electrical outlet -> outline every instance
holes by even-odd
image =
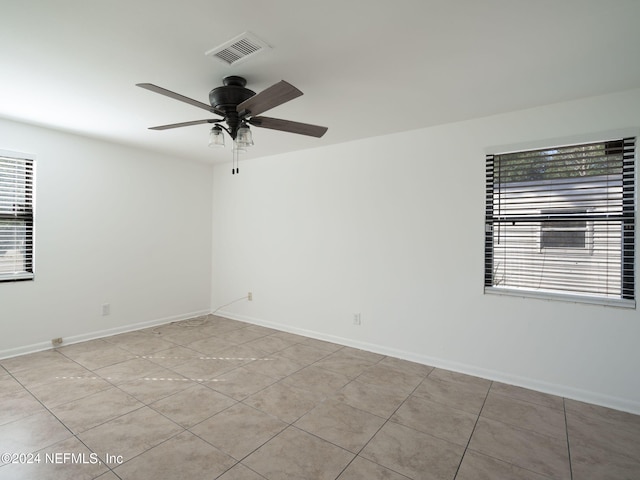
[[[247,299],[248,297],[248,301],[252,301],[253,299],[253,297],[252,292],[248,292]]]
[[[353,325],[361,325],[361,314],[359,313],[355,313],[353,316]]]
[[[55,347],[56,347],[62,344],[63,343],[63,339],[60,337],[59,337],[51,340],[52,345]]]
[[[110,315],[110,304],[108,303],[106,303],[102,305],[102,316],[106,316]]]

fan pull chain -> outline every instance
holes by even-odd
[[[236,145],[234,140],[233,146],[232,157],[232,174],[234,175],[237,173],[239,173],[239,169],[237,167],[238,157],[238,153]]]
[[[236,146],[235,153],[235,173],[238,174],[239,174],[239,152],[237,148],[237,146],[234,141],[234,145]]]

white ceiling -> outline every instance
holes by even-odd
[[[253,127],[255,145],[246,156],[251,158],[495,114],[535,106],[640,87],[640,0],[297,0],[107,0],[0,0],[0,116],[142,147],[205,162],[231,161],[231,152],[207,148],[208,124],[164,131],[149,131],[150,126],[208,118],[205,111],[136,87],[136,83],[149,82],[207,103],[209,90],[220,85],[224,75],[243,75],[256,93],[284,78],[306,94],[264,115],[327,126],[330,131],[319,139]],[[207,57],[203,53],[248,30],[268,43],[273,50],[233,67]]]

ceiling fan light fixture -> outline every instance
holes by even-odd
[[[251,131],[244,120],[237,131],[236,137],[235,141],[238,148],[245,148],[254,145]]]
[[[208,146],[212,148],[225,147],[225,142],[222,128],[216,124],[211,130],[209,136],[209,142]]]

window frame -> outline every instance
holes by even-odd
[[[484,293],[522,297],[527,297],[630,308],[636,308],[635,252],[636,248],[635,236],[636,198],[637,185],[635,168],[637,153],[636,145],[639,132],[634,129],[628,129],[623,132],[612,132],[599,138],[580,138],[561,141],[538,142],[534,144],[506,147],[494,147],[486,150],[485,224]],[[502,193],[499,186],[494,195],[493,160],[497,156],[515,153],[531,153],[537,150],[549,150],[583,146],[600,143],[604,144],[606,150],[608,142],[622,142],[622,166],[620,175],[622,188],[620,223],[620,297],[577,292],[569,290],[537,290],[533,287],[505,286],[504,277],[500,277],[500,267],[494,258],[494,247],[500,244],[501,232],[496,239],[493,231],[502,232],[505,224],[493,221],[494,202],[500,202]],[[554,208],[542,204],[536,215],[541,219],[538,225],[538,251],[550,250],[568,257],[593,255],[593,224],[587,218],[585,232],[585,248],[558,248],[542,246],[543,222],[546,213]]]
[[[24,180],[24,203],[13,205],[13,211],[0,209],[0,221],[14,222],[15,226],[25,230],[23,270],[17,271],[0,273],[0,283],[35,280],[35,261],[34,257],[35,235],[35,194],[36,160],[34,155],[25,153],[5,150],[0,150],[0,157],[17,162],[23,162],[24,176],[19,180]],[[3,193],[0,189],[0,199]],[[5,191],[5,200],[8,198]]]

